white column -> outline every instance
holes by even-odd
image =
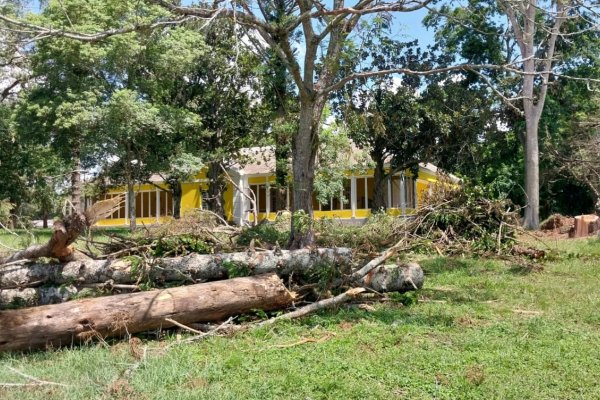
[[[402,212],[402,216],[406,215],[406,195],[405,180],[404,173],[402,173],[400,177],[400,200]]]
[[[266,200],[265,198],[266,206],[267,219],[270,212],[270,187],[268,179],[268,176],[265,176],[265,192]]]
[[[286,187],[286,208],[289,210],[291,210],[290,199],[290,189],[288,184]]]
[[[388,190],[387,191],[387,207],[390,208],[392,207],[392,186],[391,184],[392,176],[391,176],[387,178],[387,186]]]
[[[368,189],[367,180],[368,182],[368,178],[366,175],[363,179],[364,183],[365,202],[365,209],[369,209]]]
[[[127,190],[125,194],[125,225],[129,224],[128,223],[129,217],[129,191],[130,190],[126,189]]]
[[[351,180],[351,196],[350,202],[352,213],[352,218],[355,218],[355,213],[357,206],[357,186],[356,177],[352,175]]]
[[[156,222],[158,223],[160,219],[160,190],[157,188],[155,188],[156,206]]]

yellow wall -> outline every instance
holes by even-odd
[[[194,182],[184,183],[182,186],[182,193],[181,210],[182,216],[186,211],[201,208],[201,193],[202,189],[207,190],[207,185],[206,170],[203,170],[194,177]],[[436,175],[428,172],[420,171],[418,175],[419,179],[416,184],[416,189],[417,203],[420,203],[423,196],[427,192],[429,185],[437,182]],[[349,209],[345,210],[321,211],[314,211],[315,218],[325,218],[348,219],[352,219],[352,210]],[[235,189],[232,185],[228,185],[228,187],[224,194],[225,206],[225,215],[228,220],[233,220],[233,197]],[[106,219],[98,221],[95,225],[102,226],[115,226],[128,224],[128,219],[123,218],[119,219]],[[275,180],[275,176],[248,177],[248,184],[263,184],[267,182],[273,183]],[[368,218],[371,214],[370,209],[356,209],[354,215],[356,219]],[[277,213],[273,212],[269,213],[258,213],[258,219],[262,220],[266,218],[272,221],[276,218]],[[155,190],[156,186],[149,184],[136,185],[134,191]],[[137,218],[138,224],[156,224],[157,218]],[[391,208],[386,211],[390,215],[397,216],[401,215],[401,209]],[[123,187],[109,189],[107,193],[124,193],[127,189]],[[163,223],[169,221],[172,217],[159,217],[158,222]],[[415,209],[406,208],[407,215],[415,212]],[[372,176],[374,171],[370,169],[364,176]],[[405,171],[406,176],[414,176],[410,171]],[[163,184],[158,184],[162,189],[167,187]],[[253,220],[253,215],[250,214],[248,219]],[[348,176],[353,175],[349,171]]]

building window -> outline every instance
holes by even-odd
[[[357,195],[357,209],[369,209],[370,204],[373,202],[374,184],[374,177],[360,177],[356,179]]]
[[[141,192],[136,192],[135,200],[136,214],[136,218],[149,218],[157,216],[157,206],[156,191],[143,191]],[[166,193],[168,192],[160,191]]]
[[[415,180],[411,177],[405,177],[404,181],[405,181],[406,204],[407,209],[408,208],[415,208],[416,204],[415,193]]]
[[[333,211],[338,210],[351,209],[350,201],[351,199],[351,183],[350,179],[344,179],[342,192],[337,196],[330,198],[328,203],[323,204],[319,204],[317,200],[316,193],[313,193],[313,202],[314,210],[327,211]]]
[[[204,190],[202,190],[201,193],[201,197],[200,201],[201,203],[200,205],[202,210],[208,210],[210,209],[209,204],[209,195],[208,191]]]
[[[172,193],[169,191],[159,190],[159,205],[160,203],[159,212],[159,216],[173,216],[173,202]]]
[[[282,207],[277,207],[277,186],[273,185],[273,186],[269,187],[269,211],[272,212],[282,211],[288,209],[287,200],[288,202],[290,188],[288,187],[283,188],[283,202]]]
[[[401,190],[402,178],[400,175],[393,175],[390,180],[391,195],[388,197],[391,201],[390,208],[401,208],[402,206]],[[415,201],[414,178],[404,176],[405,208],[415,208]]]
[[[401,188],[400,190],[401,182],[401,177],[398,175],[396,175],[391,177],[391,202],[390,207],[393,208],[401,208]]]
[[[260,185],[250,185],[250,189],[254,195],[254,197],[256,204],[257,212],[262,213],[267,213],[267,187],[265,183]]]

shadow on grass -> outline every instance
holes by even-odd
[[[465,271],[477,268],[477,266],[473,260],[460,259],[456,258],[448,257],[438,257],[436,258],[428,259],[420,261],[420,264],[424,271],[426,275],[431,274],[438,274],[452,272],[459,270],[463,270]]]
[[[334,326],[343,323],[356,323],[364,321],[378,322],[387,325],[394,325],[398,324],[430,327],[451,326],[454,324],[454,317],[441,310],[433,312],[429,309],[426,313],[416,305],[412,306],[404,306],[400,304],[390,304],[369,312],[353,307],[345,307],[335,310],[323,311],[307,318],[296,321],[297,324],[311,328],[319,326]]]

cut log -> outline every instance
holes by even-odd
[[[243,252],[211,255],[192,254],[180,257],[156,259],[154,265],[148,267],[149,278],[156,282],[181,281],[195,282],[226,279],[233,275],[257,275],[269,273],[277,273],[283,277],[293,273],[308,272],[313,268],[325,265],[335,265],[342,270],[352,268],[352,250],[347,248],[324,248],[311,250],[305,249],[290,251]],[[31,286],[35,284],[60,285],[71,283],[78,284],[104,283],[111,280],[115,283],[127,284],[136,282],[140,272],[138,267],[136,272],[131,260],[121,259],[117,260],[86,260],[69,262],[64,264],[43,264],[11,265],[0,268],[0,289]]]
[[[363,285],[378,292],[404,292],[421,289],[424,283],[424,274],[422,269],[417,263],[408,263],[399,265],[386,265],[380,266],[370,271],[362,280]]]
[[[281,309],[290,305],[295,297],[285,287],[280,278],[273,274],[253,277],[248,277],[160,290],[89,299],[77,300],[67,303],[16,310],[0,311],[0,351],[14,351],[84,343],[95,338],[118,336],[160,328],[167,328],[174,325],[164,320],[168,318],[183,324],[216,321],[256,309],[267,310]]]

